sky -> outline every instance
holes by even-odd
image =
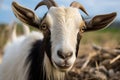
[[[86,9],[89,15],[90,16],[86,16],[83,12],[80,11],[80,12],[83,16],[87,18],[88,17],[94,17],[96,15],[105,14],[113,12],[117,12],[117,16],[116,21],[119,20],[120,22],[120,0],[55,0],[57,4],[58,2],[59,6],[63,6],[70,7],[68,6],[72,3],[70,2],[76,1],[80,2]],[[0,0],[0,23],[11,23],[11,22],[16,20],[19,21],[14,15],[11,8],[11,3],[14,1],[12,0]],[[13,0],[24,6],[25,7],[30,8],[28,9],[34,10],[35,6],[42,0]],[[46,6],[43,6],[38,9],[36,10],[38,11],[33,11],[40,17],[42,17],[48,10]]]

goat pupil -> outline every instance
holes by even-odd
[[[46,30],[47,29],[47,25],[45,24],[44,23],[41,27],[42,30]]]
[[[42,25],[42,29],[45,30],[46,28],[45,24],[43,27]]]

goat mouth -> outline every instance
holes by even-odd
[[[71,65],[67,63],[57,64],[59,63],[54,62],[57,67],[57,69],[58,67],[60,71],[65,72],[69,69],[70,69]]]

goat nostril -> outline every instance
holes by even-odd
[[[61,58],[65,59],[65,55],[61,52],[63,51],[58,50],[57,55]]]
[[[60,58],[64,59],[69,58],[74,54],[72,52],[64,53],[62,51],[58,50],[57,54]]]
[[[71,57],[73,54],[74,53],[71,52],[67,53],[67,57]]]

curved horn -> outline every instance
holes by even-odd
[[[84,7],[78,2],[75,1],[71,3],[70,6],[75,7],[81,9],[87,16],[88,14]]]
[[[52,6],[58,7],[58,6],[54,0],[48,0],[54,5]]]
[[[42,1],[39,3],[37,5],[34,10],[35,10],[39,7],[43,5],[45,5],[49,8],[48,9],[53,6],[57,7],[58,5],[52,0],[45,0],[43,1]]]

